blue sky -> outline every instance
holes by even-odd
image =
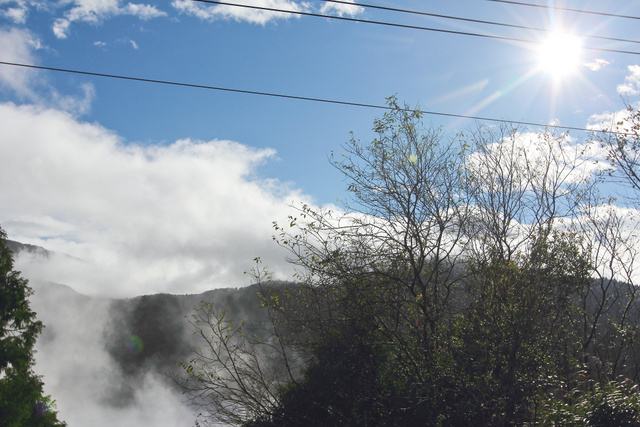
[[[370,141],[372,121],[382,110],[122,80],[0,65],[0,222],[11,238],[43,246],[83,260],[82,265],[72,265],[69,257],[54,270],[23,259],[21,267],[35,278],[53,278],[89,294],[126,295],[159,292],[196,292],[213,287],[246,285],[252,258],[258,256],[283,277],[291,272],[271,242],[271,222],[287,218],[290,203],[330,204],[345,196],[345,183],[327,159],[353,132],[356,138]],[[622,110],[621,95],[638,95],[640,56],[607,50],[640,51],[640,44],[582,37],[582,45],[606,50],[584,49],[570,73],[560,79],[540,69],[536,43],[418,30],[269,12],[183,0],[144,2],[116,0],[0,0],[0,61],[279,94],[380,105],[389,96],[433,112],[586,127],[595,115]],[[375,5],[601,37],[637,40],[637,20],[478,0],[393,1],[376,0]],[[545,32],[393,12],[322,1],[245,0],[249,4],[533,41],[548,37]],[[626,1],[567,1],[536,3],[640,17],[640,4]],[[472,119],[426,115],[424,120],[452,135],[476,125]]]

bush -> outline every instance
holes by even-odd
[[[571,396],[552,400],[546,410],[543,424],[551,424],[561,426],[580,426],[584,425],[605,427],[612,426],[640,426],[640,388],[630,380],[625,380],[603,384],[590,384],[585,392],[575,390]]]

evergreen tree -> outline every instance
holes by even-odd
[[[28,298],[33,292],[26,279],[21,277],[19,272],[14,270],[14,262],[12,252],[7,248],[5,231],[0,228],[0,426],[60,426],[66,424],[59,421],[53,408],[54,404],[49,397],[43,395],[43,381],[33,372],[35,342],[43,327],[43,322],[36,320],[36,313],[30,309]]]

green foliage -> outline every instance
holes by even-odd
[[[3,426],[53,426],[66,425],[57,420],[55,405],[48,396],[43,396],[43,382],[33,371],[33,347],[43,327],[42,323],[36,320],[36,313],[30,310],[28,298],[33,292],[26,281],[17,271],[13,270],[13,255],[6,245],[6,233],[0,228],[0,418]]]
[[[541,412],[543,423],[561,426],[582,426],[586,425],[603,427],[614,426],[640,426],[640,392],[638,385],[628,380],[603,384],[597,383],[587,384],[585,390],[581,391],[575,390],[572,394],[561,399],[550,400]]]
[[[344,337],[336,337],[317,350],[314,363],[307,369],[302,380],[295,386],[284,389],[281,401],[281,411],[278,415],[280,425],[309,425],[319,426],[345,424],[350,425],[382,425],[385,414],[379,398],[382,390],[378,380],[378,372],[383,364],[384,358],[371,346],[364,342],[347,342]]]
[[[461,324],[456,332],[462,343],[455,351],[459,369],[474,374],[462,383],[464,397],[458,398],[458,404],[466,405],[465,412],[468,422],[481,419],[490,425],[528,421],[538,398],[559,386],[579,360],[579,339],[572,327],[572,299],[590,282],[588,265],[572,243],[574,236],[555,234],[554,238],[539,239],[527,257],[520,255],[509,261],[499,258],[475,266],[470,289],[474,299],[459,317]]]

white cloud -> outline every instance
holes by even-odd
[[[190,0],[174,0],[171,5],[181,13],[185,13],[203,20],[212,21],[219,19],[230,19],[264,25],[268,22],[277,19],[286,19],[299,16],[294,14],[261,10],[242,7],[223,5],[206,5]],[[309,8],[306,3],[297,3],[291,0],[238,0],[233,3],[244,5],[254,6],[300,12],[307,11]]]
[[[52,96],[52,103],[58,108],[76,115],[84,115],[89,113],[91,109],[93,100],[95,99],[95,89],[92,83],[82,83],[79,88],[83,94],[79,96],[67,95],[63,95],[56,91],[53,91]]]
[[[594,114],[589,117],[587,128],[594,131],[607,130],[617,132],[631,132],[633,124],[630,118],[630,112],[627,108],[614,112],[605,112],[598,114]],[[624,97],[640,95],[640,65],[628,65],[629,75],[626,76],[624,83],[617,86],[618,93]],[[631,102],[631,106],[636,109],[640,108],[640,103],[636,99],[635,104]]]
[[[27,30],[13,28],[8,30],[4,30],[0,29],[0,52],[2,52],[2,59],[7,62],[30,64],[35,62],[34,51],[40,48],[40,41],[34,34]],[[0,65],[0,86],[12,90],[15,94],[24,99],[34,100],[36,97],[34,86],[38,80],[38,74],[35,70],[6,65]]]
[[[630,132],[632,124],[630,120],[630,112],[626,109],[615,112],[606,112],[599,114],[595,114],[589,117],[588,122],[587,129],[594,131],[600,131],[605,130],[615,132]]]
[[[70,26],[70,21],[66,19],[60,18],[53,23],[52,30],[54,34],[57,38],[59,38],[63,39],[67,37],[67,32]]]
[[[242,273],[252,268],[252,259],[259,255],[277,275],[288,275],[291,269],[284,261],[284,254],[271,240],[272,220],[284,221],[289,212],[288,203],[301,200],[303,196],[276,181],[260,182],[254,178],[254,169],[275,156],[274,150],[252,148],[230,141],[201,141],[181,140],[166,146],[127,146],[113,133],[97,125],[79,122],[67,113],[39,107],[2,104],[0,110],[0,222],[12,238],[26,243],[37,244],[72,257],[60,256],[41,264],[18,259],[29,279],[48,280],[67,284],[86,294],[134,295],[164,291],[173,293],[194,292],[217,287],[246,285],[249,280]]]
[[[633,95],[640,95],[640,65],[629,65],[628,69],[630,73],[625,79],[625,82],[622,84],[617,86],[618,93],[624,96]]]
[[[591,62],[585,63],[583,65],[588,68],[592,71],[597,71],[606,66],[610,64],[610,62],[603,59],[598,58]]]
[[[638,268],[640,263],[640,211],[634,207],[625,207],[608,204],[603,204],[595,206],[582,206],[583,214],[571,221],[567,226],[580,234],[585,245],[594,245],[589,251],[591,256],[590,263],[598,274],[606,278],[612,277],[623,282],[630,283],[637,286],[639,282]]]
[[[603,161],[605,156],[601,148],[593,144],[574,141],[571,137],[566,134],[556,135],[552,133],[524,132],[519,132],[505,137],[499,142],[488,144],[486,153],[478,152],[472,153],[468,158],[468,164],[478,176],[491,177],[495,172],[497,161],[503,162],[505,167],[514,167],[514,174],[516,181],[538,189],[551,187],[562,183],[561,187],[565,188],[588,181],[593,175],[608,166]],[[487,182],[492,183],[491,178]]]
[[[24,24],[27,18],[29,10],[25,0],[0,0],[0,15],[10,20],[15,24]]]
[[[0,65],[0,88],[13,92],[20,100],[29,101],[43,105],[47,105],[58,108],[76,115],[82,115],[88,113],[95,95],[93,85],[86,83],[80,85],[81,95],[69,95],[61,93],[51,85],[41,72],[35,69],[9,65]],[[0,52],[2,52],[2,59],[7,62],[30,65],[37,65],[35,52],[42,48],[39,39],[29,30],[13,28],[8,30],[0,30]]]
[[[56,19],[52,27],[55,36],[62,39],[67,38],[69,29],[73,22],[84,22],[94,24],[98,24],[109,18],[121,15],[131,15],[143,20],[147,20],[158,17],[167,16],[166,12],[160,10],[154,6],[149,5],[129,3],[121,7],[121,0],[68,0],[64,3],[70,3],[75,6],[64,13],[64,17]]]
[[[143,20],[147,20],[160,17],[167,16],[166,12],[161,11],[154,6],[141,4],[135,4],[129,3],[121,9],[121,13],[123,14],[135,16]]]
[[[324,14],[329,13],[336,13],[340,16],[348,15],[353,16],[360,14],[364,12],[364,8],[356,4],[354,0],[345,0],[351,4],[337,3],[327,2],[321,7],[320,12]]]

